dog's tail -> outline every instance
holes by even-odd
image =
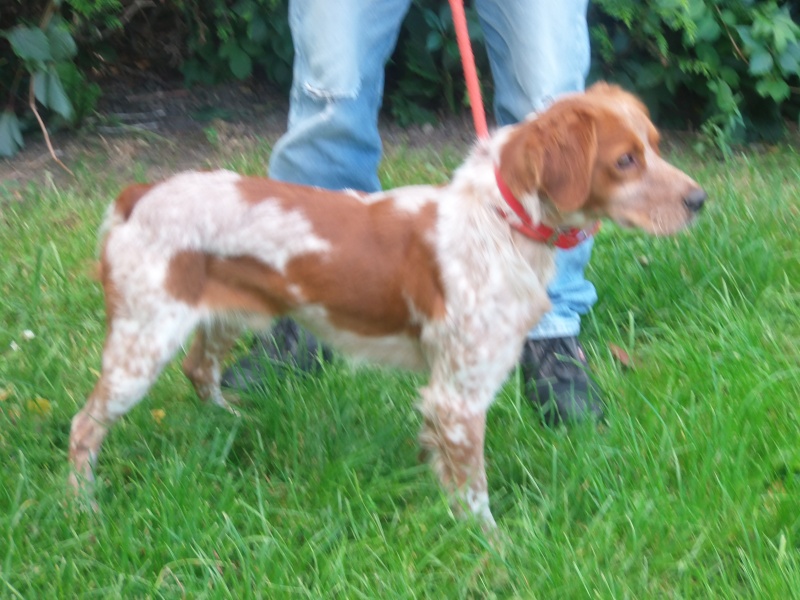
[[[125,188],[107,210],[105,218],[99,232],[99,237],[101,241],[107,236],[108,232],[116,226],[128,220],[136,205],[143,196],[152,189],[153,184],[132,184]]]
[[[127,221],[139,200],[152,188],[154,184],[132,184],[124,189],[112,204],[108,206],[105,216],[98,232],[98,256],[102,254],[102,249],[109,234],[113,229]],[[104,281],[104,260],[98,260],[95,264],[93,276],[97,281]]]

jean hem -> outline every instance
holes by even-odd
[[[527,338],[538,340],[565,337],[575,337],[579,335],[580,331],[580,321],[561,319],[546,319],[542,321],[527,334]]]

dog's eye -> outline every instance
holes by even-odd
[[[632,153],[626,153],[620,157],[617,161],[617,167],[620,169],[627,169],[635,165],[635,159]]]

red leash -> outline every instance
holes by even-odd
[[[528,214],[511,192],[496,170],[496,178],[499,190],[506,203],[518,217],[522,223],[511,223],[511,227],[529,238],[563,249],[573,248],[595,234],[600,226],[598,221],[586,229],[571,229],[559,231],[542,224],[534,224]],[[449,0],[469,98],[476,132],[479,139],[488,139],[489,135],[479,82],[473,53],[470,41],[464,8],[462,0]],[[506,212],[499,210],[500,214],[507,219]]]
[[[449,0],[460,54],[475,127],[478,137],[484,139],[489,137],[484,107],[472,49],[470,41],[465,13],[463,4],[463,0]]]

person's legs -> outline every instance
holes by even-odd
[[[483,29],[495,84],[495,115],[500,126],[521,121],[531,112],[544,108],[560,95],[583,90],[590,63],[589,37],[586,16],[588,0],[561,0],[557,2],[546,0],[476,0],[476,6]]]
[[[589,37],[586,16],[588,0],[565,0],[558,2],[543,0],[476,0],[476,5],[483,28],[495,83],[495,114],[499,125],[521,121],[531,112],[542,109],[560,95],[583,90],[590,59]],[[592,239],[573,249],[556,251],[556,275],[547,289],[554,307],[530,333],[521,361],[524,375],[529,382],[533,398],[545,408],[545,417],[550,421],[575,421],[602,415],[598,388],[586,374],[586,362],[576,338],[580,330],[580,316],[586,313],[596,301],[595,287],[584,278],[584,270],[591,256]]]
[[[394,48],[401,24],[412,0],[292,0],[289,7],[289,20],[295,51],[288,129],[275,146],[270,161],[269,176],[278,180],[333,189],[354,189],[372,192],[380,188],[377,172],[382,150],[378,127],[378,116],[383,96],[385,64]],[[323,359],[330,359],[332,353],[290,319],[280,319],[274,325],[270,336],[257,337],[250,356],[245,356],[223,374],[222,385],[229,389],[244,389],[263,381],[265,359],[279,366],[289,365],[303,371],[313,371],[318,365],[317,357],[321,349]]]
[[[290,22],[295,48],[295,57],[288,130],[276,145],[270,163],[270,177],[279,180],[334,189],[350,188],[371,192],[380,189],[377,172],[382,151],[377,122],[383,94],[385,64],[394,48],[402,21],[411,0],[344,0],[337,2],[326,0],[306,0],[290,2]]]

